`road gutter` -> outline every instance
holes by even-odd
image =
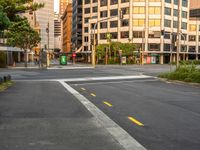
[[[146,148],[144,147],[138,142],[128,133],[122,128],[112,120],[98,108],[86,98],[77,91],[70,86],[62,80],[58,80],[66,89],[78,99],[97,120],[120,144],[125,150],[146,150]]]

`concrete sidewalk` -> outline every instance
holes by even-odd
[[[20,82],[16,82],[14,86],[3,92],[0,92],[0,149],[5,150],[124,150],[121,146],[93,116],[86,109],[78,100],[67,91],[63,87],[59,82],[34,82],[30,81],[24,82]]]

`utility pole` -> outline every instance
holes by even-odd
[[[179,64],[179,58],[180,44],[181,44],[180,41],[181,40],[180,37],[181,25],[181,21],[180,23],[181,19],[181,0],[178,0],[178,18],[177,27],[178,25],[177,30],[177,51],[176,55],[177,53],[176,62],[176,68],[178,68]]]

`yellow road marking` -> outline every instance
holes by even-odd
[[[81,90],[85,91],[86,89],[85,88],[81,88]]]
[[[140,126],[144,126],[144,124],[143,124],[137,120],[132,117],[128,117],[129,120]]]
[[[113,105],[105,101],[103,101],[103,103],[110,107],[114,106]]]
[[[89,94],[94,97],[95,97],[97,96],[93,93]]]

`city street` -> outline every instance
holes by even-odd
[[[170,66],[166,65],[138,66],[99,66],[95,69],[58,69],[54,70],[34,69],[0,69],[0,75],[7,74],[11,74],[15,82],[14,86],[5,91],[0,93],[0,149],[5,150],[46,150],[63,150],[67,149],[80,150],[103,150],[107,149],[112,150],[121,150],[125,149],[130,150],[199,150],[200,144],[200,113],[199,109],[200,105],[200,86],[187,84],[162,81],[155,77],[158,73],[170,71]]]

